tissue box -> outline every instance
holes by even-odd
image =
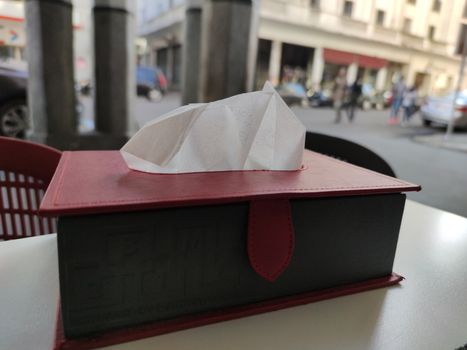
[[[58,216],[58,246],[61,306],[64,336],[69,339],[87,337],[109,331],[150,323],[163,325],[154,334],[311,301],[310,294],[336,287],[343,294],[389,284],[399,280],[391,274],[405,198],[402,192],[420,190],[418,186],[305,150],[302,169],[295,171],[242,171],[176,174],[151,174],[129,170],[118,151],[81,151],[64,153],[40,208],[41,214]],[[353,285],[346,293],[345,285]]]

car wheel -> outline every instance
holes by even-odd
[[[432,122],[429,120],[423,119],[423,125],[428,127],[431,126]]]
[[[161,100],[162,98],[162,94],[159,90],[153,89],[149,89],[146,95],[146,96],[149,101],[153,102],[157,102]]]
[[[17,100],[8,102],[1,106],[0,107],[0,135],[4,136],[24,138],[28,127],[28,109],[25,100]]]

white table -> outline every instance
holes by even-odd
[[[371,291],[284,310],[192,329],[105,348],[114,350],[167,349],[176,350],[241,349],[356,349],[399,349],[453,349],[467,343],[467,219],[439,210],[408,201],[405,210],[395,262],[394,270],[407,278],[400,286]],[[48,350],[52,347],[58,288],[56,235],[38,237],[0,243],[0,350]]]

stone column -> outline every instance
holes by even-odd
[[[184,37],[182,50],[182,83],[181,87],[182,93],[182,105],[190,103],[194,103],[199,101],[199,88],[200,66],[201,42],[202,5],[202,0],[188,0],[186,7],[184,29]]]
[[[19,61],[23,58],[21,58],[21,54],[20,47],[14,47],[14,59],[18,61]]]
[[[203,3],[201,61],[201,101],[206,102],[217,100],[247,91],[249,54],[250,42],[250,35],[252,16],[252,0],[207,0]]]
[[[67,149],[71,147],[70,143],[77,130],[77,124],[75,102],[73,51],[72,15],[71,0],[42,1],[36,0],[25,1],[28,66],[28,96],[29,116],[33,132],[27,137],[35,141],[45,143],[61,149]]]
[[[271,48],[269,64],[269,81],[275,86],[279,85],[280,81],[281,73],[281,66],[282,46],[282,42],[275,40],[273,40],[271,44]]]
[[[386,85],[387,75],[387,67],[383,67],[379,69],[377,73],[375,86],[377,90],[381,90],[385,89]]]
[[[347,83],[349,84],[353,84],[355,81],[357,77],[358,71],[358,64],[354,62],[355,63],[350,64],[347,69]]]
[[[133,122],[133,101],[136,93],[135,80],[134,19],[134,2],[126,0],[95,0],[93,10],[94,30],[95,86],[95,112],[97,137],[93,146],[97,148],[118,148],[122,146],[131,132]]]
[[[166,76],[168,83],[168,88],[170,89],[174,87],[173,80],[174,60],[173,48],[174,44],[174,38],[170,38],[167,42],[167,65],[166,72],[167,70]]]
[[[247,77],[246,88],[247,92],[253,91],[255,87],[256,67],[259,41],[259,37],[258,32],[259,32],[260,10],[260,1],[253,0],[252,2],[249,43],[247,58]]]
[[[313,89],[318,90],[320,90],[321,86],[321,81],[323,77],[324,67],[323,47],[316,47],[314,50],[313,60],[312,73],[312,77],[311,77]]]

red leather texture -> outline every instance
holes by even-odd
[[[54,350],[88,350],[136,340],[190,328],[202,326],[222,321],[225,321],[257,314],[310,303],[379,288],[386,287],[397,284],[404,278],[396,274],[359,283],[288,297],[237,307],[202,314],[187,316],[172,320],[139,326],[131,328],[112,331],[101,334],[92,338],[88,338],[69,340],[64,338],[60,308],[58,311],[55,338]]]
[[[237,171],[179,174],[152,174],[134,171],[129,169],[118,151],[79,151],[75,152],[64,152],[51,183],[41,204],[40,212],[45,215],[68,215],[140,210],[181,206],[214,204],[238,202],[259,199],[285,199],[359,195],[383,193],[395,193],[420,190],[420,186],[415,185],[309,151],[304,152],[303,163],[304,169],[296,171]]]
[[[293,254],[294,240],[294,234],[291,216],[289,201],[285,199],[279,199],[277,200],[254,200],[250,202],[248,230],[248,254],[251,265],[256,272],[268,281],[273,282],[286,268],[289,264]]]

